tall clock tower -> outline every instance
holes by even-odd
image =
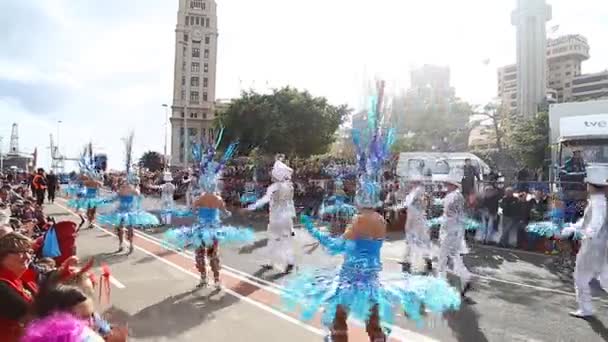
[[[172,133],[171,148],[172,164],[187,166],[192,159],[190,148],[192,142],[197,142],[201,139],[214,139],[215,135],[213,128],[215,97],[217,51],[218,32],[217,27],[216,2],[212,0],[179,0],[179,6],[177,18],[175,52],[174,81],[172,111],[170,120]]]

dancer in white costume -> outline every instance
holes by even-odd
[[[464,264],[462,255],[467,253],[465,238],[464,212],[465,202],[463,195],[459,190],[459,177],[452,172],[445,178],[444,182],[449,192],[443,200],[443,221],[440,233],[440,247],[438,265],[439,275],[445,278],[447,274],[448,259],[451,259],[453,271],[460,279],[461,287],[461,295],[465,295],[470,288],[470,281],[471,275]]]
[[[162,225],[171,225],[172,215],[176,208],[175,207],[174,195],[176,188],[172,182],[173,180],[171,172],[165,171],[163,174],[163,184],[159,186],[154,186],[150,187],[161,191],[161,210],[160,214],[161,218]]]
[[[260,199],[254,203],[248,206],[248,210],[255,210],[269,203],[269,222],[267,231],[268,235],[267,256],[268,260],[264,263],[264,267],[271,268],[275,265],[284,266],[286,274],[293,270],[295,262],[295,254],[293,244],[294,231],[293,230],[293,220],[296,215],[293,199],[294,193],[293,185],[291,181],[293,170],[283,163],[282,157],[278,156],[271,172],[273,183],[269,186],[265,195]]]
[[[608,188],[608,164],[588,166],[586,170],[587,174],[586,180],[589,194],[589,203],[581,220],[563,229],[562,235],[567,236],[575,233],[582,237],[582,244],[576,258],[574,277],[578,310],[570,313],[573,317],[585,318],[593,315],[592,295],[589,283],[596,277],[599,281],[601,286],[604,290],[608,290],[608,273],[607,254],[608,232],[607,204]]]
[[[407,209],[407,219],[405,225],[405,237],[406,251],[404,255],[404,261],[403,266],[405,272],[415,271],[418,265],[425,264],[425,271],[428,272],[432,270],[431,249],[431,242],[429,229],[427,228],[426,211],[428,202],[422,176],[410,179],[411,190],[405,198],[404,205]]]

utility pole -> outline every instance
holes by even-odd
[[[164,132],[164,165],[165,169],[167,169],[169,165],[168,157],[167,152],[167,132],[168,118],[169,114],[168,104],[162,104],[162,107],[165,107],[165,113]]]
[[[3,138],[4,137],[0,136],[0,172],[2,172],[4,168],[3,167],[4,156],[3,155]]]

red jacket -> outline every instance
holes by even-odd
[[[38,289],[35,281],[36,277],[35,273],[29,269],[20,279],[11,272],[0,268],[0,282],[4,283],[27,303],[32,304],[34,295],[36,294]],[[23,332],[23,322],[19,320],[14,320],[0,317],[0,341],[7,342],[18,342]]]

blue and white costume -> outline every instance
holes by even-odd
[[[322,323],[328,328],[332,326],[339,305],[357,319],[365,321],[369,319],[372,308],[376,306],[384,332],[389,334],[388,327],[393,323],[395,310],[403,310],[410,319],[421,322],[423,309],[431,313],[440,314],[446,311],[458,309],[460,305],[460,295],[444,279],[427,276],[416,276],[405,273],[383,273],[380,252],[384,241],[380,239],[363,239],[347,240],[341,237],[333,238],[315,228],[311,220],[304,216],[302,222],[307,231],[321,243],[330,254],[344,254],[344,261],[341,267],[301,272],[287,283],[283,299],[287,309],[293,311],[300,310],[303,320],[311,320],[318,310],[323,309]]]
[[[116,230],[119,240],[119,250],[123,250],[124,234],[126,228],[130,251],[133,251],[133,246],[134,228],[146,228],[159,225],[160,222],[156,216],[142,209],[141,201],[143,199],[139,191],[139,187],[140,179],[133,173],[131,168],[132,162],[132,149],[134,136],[132,132],[124,141],[126,153],[126,183],[119,187],[118,192],[114,197],[112,202],[117,203],[115,208],[110,212],[99,215],[98,219],[99,223],[114,226]]]
[[[334,195],[330,197],[324,201],[320,210],[318,214],[322,217],[326,215],[334,216],[341,219],[349,219],[353,217],[357,212],[357,208],[353,205],[349,204],[349,199],[343,189],[343,181],[340,179],[335,179],[335,188]]]

